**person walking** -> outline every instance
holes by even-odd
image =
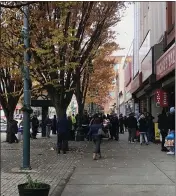
[[[162,138],[161,145],[161,151],[166,152],[168,152],[168,149],[164,146],[165,142],[165,139],[168,134],[169,123],[167,114],[166,113],[164,109],[163,109],[161,114],[158,115],[158,128],[160,129],[160,133]]]
[[[127,123],[129,135],[128,140],[129,143],[134,143],[135,135],[136,135],[137,125],[137,120],[134,116],[134,113],[130,113],[129,117],[127,118],[127,122],[125,123]]]
[[[46,129],[46,137],[49,138],[50,138],[50,135],[52,123],[51,119],[49,117],[49,115],[48,115],[45,121]]]
[[[101,157],[101,152],[100,148],[102,136],[100,133],[103,127],[103,125],[101,123],[99,118],[95,118],[91,125],[90,124],[90,129],[88,133],[88,136],[92,138],[95,145],[95,148],[93,154],[93,160],[97,160],[98,156],[99,156],[100,159]]]
[[[34,139],[38,139],[36,137],[38,130],[39,125],[39,121],[36,114],[32,117],[31,121],[32,125],[32,138]]]
[[[56,115],[54,115],[54,117],[52,121],[52,125],[51,130],[52,128],[52,134],[55,135],[56,135],[57,123]]]
[[[143,137],[146,144],[147,145],[148,145],[147,130],[147,122],[145,117],[143,113],[140,117],[138,123],[139,121],[139,125],[140,139],[140,144],[142,145],[143,141]]]
[[[124,123],[123,114],[120,114],[119,117],[119,123],[120,133],[123,134],[124,134]]]
[[[59,120],[58,119],[57,130],[57,153],[60,154],[61,149],[63,152],[63,154],[67,154],[66,153],[68,147],[67,143],[68,145],[68,133],[69,129],[68,124],[68,120],[66,114]]]

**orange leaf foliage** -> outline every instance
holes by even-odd
[[[92,102],[100,105],[104,105],[110,98],[110,92],[113,88],[113,82],[115,77],[114,64],[114,59],[110,58],[110,54],[111,55],[113,51],[117,49],[117,44],[113,42],[111,43],[105,44],[103,48],[101,48],[98,54],[94,60],[93,65],[94,72],[91,74],[90,79],[89,86],[86,98],[86,103],[90,103]]]

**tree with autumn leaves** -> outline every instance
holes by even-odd
[[[86,91],[86,87],[89,81],[90,74],[89,69],[91,62],[96,55],[98,49],[107,43],[113,38],[113,31],[109,29],[120,21],[120,10],[124,8],[124,2],[87,2],[52,2],[51,4],[45,3],[37,5],[37,7],[30,12],[32,13],[31,20],[31,33],[32,31],[31,40],[33,59],[33,64],[31,67],[31,73],[33,78],[41,84],[48,93],[56,109],[57,115],[60,119],[66,112],[66,110],[71,100],[73,93],[75,93],[78,104],[80,117],[82,115],[84,107],[84,103]]]
[[[95,58],[93,64],[93,72],[90,77],[88,87],[88,91],[86,95],[86,102],[87,104],[94,103],[103,106],[110,98],[110,91],[112,90],[113,86],[113,81],[115,77],[114,64],[115,62],[113,58],[111,58],[112,52],[118,49],[118,45],[116,43],[112,42],[107,44],[102,48],[100,49],[99,53]]]
[[[110,28],[118,23],[121,18],[121,12],[125,7],[124,2],[88,2],[84,1],[82,2],[37,2],[29,5],[30,15],[29,19],[30,29],[30,51],[32,55],[31,62],[29,66],[32,80],[37,81],[48,94],[55,108],[59,118],[63,117],[74,93],[77,97],[78,105],[80,106],[79,113],[83,112],[85,96],[87,89],[87,85],[90,81],[91,71],[90,73],[90,68],[95,60],[94,59],[97,55],[97,51],[108,43],[113,38],[114,32]],[[21,35],[20,29],[21,29],[23,21],[23,12],[21,8],[17,7],[13,9],[6,7],[7,11],[2,13],[4,18],[5,18],[6,30],[11,32],[14,36],[9,38],[16,47],[9,47],[10,43],[6,41],[6,47],[4,43],[2,50],[7,49],[13,51],[14,56],[19,57],[15,53],[21,51],[21,57],[12,61],[19,70],[23,61],[23,54],[24,50],[19,42]],[[4,67],[4,59],[9,58],[5,56],[1,60],[1,77],[5,76]],[[7,67],[12,68],[10,63],[6,63]],[[4,96],[4,93],[1,92],[0,97]],[[8,88],[7,83],[4,88]],[[18,88],[17,92],[21,92]],[[5,96],[7,96],[7,92],[5,92]],[[9,69],[8,73],[11,74]]]

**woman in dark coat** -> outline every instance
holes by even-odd
[[[100,119],[99,118],[95,118],[92,124],[90,125],[90,129],[88,133],[88,136],[92,138],[95,145],[95,149],[93,155],[93,159],[96,160],[98,155],[99,155],[99,158],[101,158],[101,152],[100,148],[101,142],[101,137],[103,136],[99,135],[99,129],[102,129],[103,127]]]
[[[145,116],[142,114],[140,117],[138,123],[139,121],[139,125],[140,139],[140,144],[142,145],[143,141],[143,137],[146,144],[147,145],[148,145],[147,130],[147,122]]]

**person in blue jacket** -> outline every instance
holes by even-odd
[[[101,152],[100,147],[101,143],[102,135],[99,134],[99,130],[102,130],[103,126],[100,120],[100,118],[96,117],[92,122],[91,126],[90,124],[90,129],[88,133],[88,136],[92,138],[95,145],[95,149],[93,153],[93,160],[96,160],[99,154],[99,158],[101,158]]]

